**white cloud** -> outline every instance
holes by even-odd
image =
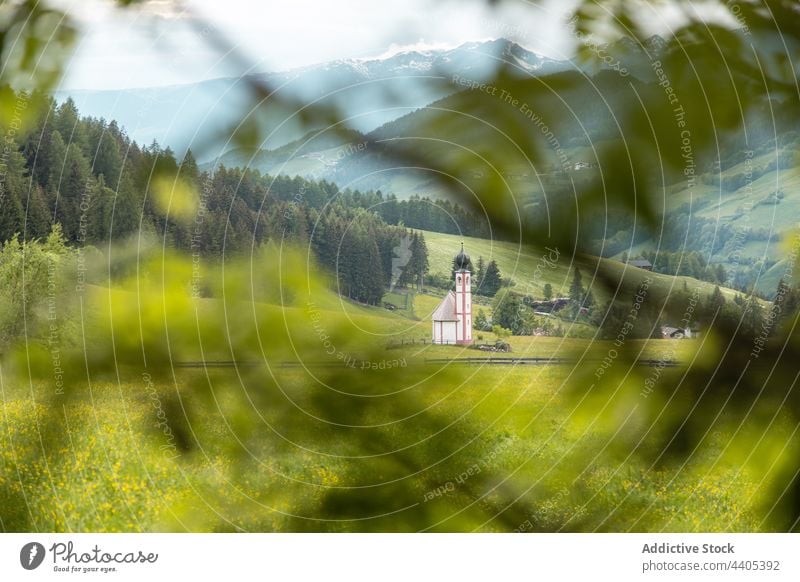
[[[490,10],[485,0],[406,0],[390,3],[373,0],[273,0],[255,3],[250,0],[193,0],[185,4],[191,11],[221,31],[262,71],[280,71],[335,59],[384,56],[390,51],[452,47],[478,39],[519,36],[517,40],[538,52],[555,56],[563,51],[554,23],[560,4],[553,1],[541,8],[523,0],[503,3],[500,12]],[[173,84],[238,74],[207,45],[191,24],[180,3],[167,0],[154,0],[125,11],[109,9],[110,0],[59,0],[73,7],[70,12],[86,32],[83,41],[63,85],[74,88],[126,87]]]

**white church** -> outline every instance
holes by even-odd
[[[455,289],[449,291],[432,315],[432,342],[436,344],[471,344],[472,338],[471,274],[469,270],[470,264],[470,257],[464,251],[463,244],[460,252],[454,259],[455,273]]]

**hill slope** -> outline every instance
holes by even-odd
[[[457,253],[462,241],[475,266],[479,256],[487,263],[492,260],[496,261],[504,278],[511,278],[515,281],[514,291],[542,298],[544,284],[552,284],[554,296],[567,295],[572,278],[574,263],[571,257],[561,254],[555,267],[551,268],[542,262],[543,257],[554,256],[550,251],[533,249],[509,242],[496,241],[431,232],[423,232],[429,251],[430,272],[448,275],[453,256]],[[683,288],[684,281],[690,290],[699,289],[701,296],[710,295],[715,288],[713,284],[688,277],[675,277],[645,271],[608,259],[600,259],[602,265],[625,280],[628,284],[637,285],[647,276],[653,281],[652,288],[665,295]],[[584,285],[589,286],[594,278],[592,273],[581,267]],[[736,290],[721,288],[722,293],[731,299],[737,294]],[[597,295],[598,284],[593,290]]]

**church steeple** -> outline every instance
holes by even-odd
[[[454,263],[456,270],[469,270],[470,264],[471,263],[469,255],[465,253],[464,248],[464,244],[462,240],[461,245],[461,249],[454,259]]]

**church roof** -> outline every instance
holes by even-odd
[[[464,249],[464,245],[462,241],[461,245],[461,249],[458,255],[454,259],[454,266],[458,269],[467,270],[470,265],[470,259],[469,255],[465,253]]]
[[[627,261],[629,265],[640,268],[652,268],[653,266],[649,260],[643,259],[632,259]]]
[[[432,317],[433,321],[457,321],[456,312],[455,295],[453,291],[450,290],[433,313]]]

